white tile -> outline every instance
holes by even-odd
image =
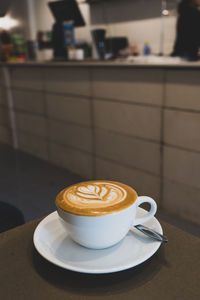
[[[11,131],[8,127],[1,125],[0,126],[0,142],[7,144],[12,145],[12,140]]]
[[[65,168],[71,172],[79,175],[86,179],[92,179],[93,175],[93,159],[92,155],[86,153],[66,146],[62,146],[57,144],[51,143],[49,145],[50,162],[60,167]]]
[[[135,102],[152,104],[157,105],[162,105],[163,87],[163,71],[159,70],[138,69],[120,68],[114,68],[107,68],[106,70],[102,68],[97,69],[93,71],[93,93],[94,97],[98,98],[98,97],[102,98],[118,100],[125,100]]]
[[[7,106],[8,104],[7,103],[7,99],[6,88],[2,86],[0,86],[0,105],[3,106]]]
[[[200,110],[200,103],[199,99],[200,91],[200,81],[199,70],[190,70],[186,69],[188,70],[175,70],[167,71],[166,74],[166,106],[182,108],[185,109]]]
[[[159,177],[150,175],[144,172],[130,168],[119,165],[119,164],[108,161],[102,159],[96,158],[96,175],[97,179],[104,179],[118,181],[122,182],[131,186],[136,190],[139,196],[145,195],[154,198],[154,199],[158,204],[160,200],[160,181]]]
[[[31,67],[29,66],[25,67],[21,66],[23,67],[16,66],[18,67],[13,67],[10,72],[11,76],[11,84],[13,87],[29,89],[34,90],[43,90],[43,68],[38,66],[36,67]]]
[[[183,183],[192,187],[200,188],[200,153],[191,152],[165,146],[164,149],[164,177],[168,179]]]
[[[41,116],[33,115],[26,113],[22,113],[16,112],[16,118],[17,130],[19,131],[23,131],[25,132],[34,134],[41,137],[45,137],[47,136],[46,127],[46,120],[45,118]]]
[[[0,86],[4,85],[3,84],[3,70],[1,66],[0,71]]]
[[[152,173],[158,175],[160,174],[160,147],[159,143],[155,143],[149,142],[131,137],[126,136],[116,133],[101,129],[95,129],[95,138],[96,152],[97,156],[113,160],[120,163],[130,166],[138,168]]]
[[[161,140],[160,139],[160,131],[161,117],[161,113],[159,108],[146,107],[137,105],[128,104],[99,100],[94,100],[94,118],[95,126],[106,129],[109,129],[118,132],[130,135],[149,139],[157,141]]]
[[[75,67],[69,68],[71,67],[63,67],[65,68],[60,67],[58,68],[55,67],[51,68],[46,68],[45,71],[45,90],[48,92],[64,93],[85,96],[90,96],[91,94],[90,78],[89,71],[86,67],[82,68]]]
[[[44,96],[43,92],[37,91],[31,91],[15,89],[12,89],[13,98],[14,104],[14,108],[18,110],[23,110],[29,112],[41,114],[44,114]]]
[[[0,107],[0,125],[10,126],[9,113],[8,109],[5,107]]]
[[[48,120],[48,126],[49,138],[52,142],[56,143],[60,144],[59,143],[71,146],[90,152],[92,152],[92,128],[82,127],[79,125],[72,124],[68,123],[64,123],[59,121]]]
[[[5,82],[4,69],[6,67],[2,67],[1,65],[0,72],[0,86],[5,86]]]
[[[76,97],[50,94],[46,94],[47,108],[47,113],[49,117],[54,119],[72,122],[89,126],[91,123],[90,104],[90,100],[88,99],[81,99]]]
[[[163,196],[162,207],[168,212],[182,218],[186,220],[194,223],[194,222],[200,225],[200,189],[196,189],[189,186],[185,184],[181,184],[177,182],[173,182],[168,180],[165,180],[163,184]]]
[[[164,142],[168,143],[169,144],[175,145],[186,148],[200,151],[200,114],[198,113],[186,112],[169,110],[165,110],[164,115]]]

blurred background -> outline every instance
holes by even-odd
[[[121,181],[130,185],[136,189],[139,195],[149,195],[155,199],[159,207],[158,217],[196,235],[200,235],[200,92],[200,65],[199,58],[200,36],[200,0],[151,0],[76,0],[55,1],[39,0],[1,0],[0,6],[0,190],[1,230],[41,217],[55,210],[55,197],[61,189],[76,182],[88,179],[107,179]]]
[[[176,34],[177,10],[179,0],[152,0],[150,4],[148,0],[110,0],[106,1],[102,0],[90,0],[86,1],[82,0],[72,1],[51,1],[60,4],[60,2],[65,2],[65,6],[55,5],[49,5],[49,0],[22,0],[18,1],[14,0],[2,0],[0,7],[1,16],[0,21],[0,25],[1,31],[6,30],[10,35],[11,42],[14,46],[15,54],[12,58],[14,60],[17,53],[26,54],[26,58],[34,59],[34,54],[36,59],[46,60],[53,58],[52,40],[53,30],[53,25],[61,20],[66,22],[73,21],[75,32],[75,36],[74,47],[85,49],[85,56],[91,58],[99,58],[95,46],[94,35],[93,31],[97,30],[96,38],[104,40],[104,55],[108,58],[112,55],[116,57],[120,56],[119,50],[126,49],[121,55],[144,55],[145,51],[145,45],[149,46],[151,54],[156,55],[161,54],[168,55],[172,54]],[[77,2],[78,8],[72,3]],[[98,30],[105,30],[105,32],[98,32]]]

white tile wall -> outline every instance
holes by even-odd
[[[0,105],[0,125],[10,126],[10,122],[8,113],[9,113],[8,109],[5,107],[1,107]]]
[[[2,86],[0,86],[0,105],[3,106],[7,106],[8,104],[7,103],[7,99],[6,88]]]
[[[33,113],[44,114],[44,96],[43,92],[39,91],[31,91],[14,89],[12,91],[14,104],[14,108],[18,110],[21,110]]]
[[[90,82],[89,77],[89,70],[86,68],[68,68],[70,67],[64,68],[57,68],[53,67],[55,68],[46,68],[45,71],[45,91],[50,92],[62,93],[78,95],[85,96],[90,96],[91,92]]]
[[[29,133],[36,135],[40,137],[46,138],[47,133],[46,128],[46,119],[42,116],[35,115],[23,113],[16,112],[16,122],[18,131],[21,131]]]
[[[164,142],[172,145],[176,145],[185,148],[197,151],[197,150],[200,151],[200,113],[185,112],[181,111],[168,110],[166,109],[164,113]]]
[[[170,70],[166,72],[166,106],[175,107],[185,109],[189,109],[196,110],[200,111],[200,100],[199,102],[200,96],[200,81],[199,70],[190,70],[186,69],[188,70]]]
[[[100,100],[94,100],[94,118],[95,126],[134,136],[140,137],[157,141],[161,140],[160,139],[160,130],[161,114],[159,108],[145,107],[137,105],[119,103]]]
[[[187,185],[195,188],[200,188],[200,182],[199,178],[200,170],[200,153],[191,152],[177,149],[176,148],[168,147],[164,147],[164,177]]]
[[[91,179],[93,176],[93,159],[92,155],[86,153],[66,146],[62,146],[57,144],[51,143],[50,142],[49,147],[50,162],[67,169],[73,173],[77,174],[85,178]]]
[[[59,121],[48,120],[48,125],[49,139],[55,143],[58,143],[71,146],[80,149],[90,152],[92,152],[92,132],[91,128],[83,127],[80,126],[75,124],[65,123]]]
[[[148,196],[153,197],[158,204],[160,200],[160,181],[159,177],[153,176],[141,171],[126,167],[122,166],[121,165],[117,163],[113,163],[102,159],[96,158],[96,175],[97,179],[105,179],[118,181],[123,182],[131,186],[137,191],[139,196],[145,195]]]
[[[193,222],[200,225],[200,189],[192,188],[186,184],[182,184],[180,183],[167,180],[165,180],[163,184],[163,200],[162,205],[164,209],[168,212],[179,216],[186,220]]]
[[[11,131],[10,130],[8,127],[1,125],[0,126],[0,142],[5,143],[11,145],[12,145]]]
[[[127,67],[123,68],[114,68],[104,69],[102,68],[93,70],[93,96],[97,98],[102,98],[118,100],[125,100],[138,103],[142,103],[158,105],[162,105],[162,101],[163,87],[162,83],[163,81],[163,72],[159,70],[137,69],[129,69]]]
[[[47,95],[46,93],[47,112],[48,117],[54,119],[71,122],[84,125],[89,126],[91,125],[90,104],[90,100],[88,99],[83,98],[81,99],[77,97],[65,95],[61,95],[51,94],[48,93]]]
[[[96,152],[97,156],[105,158],[119,162],[128,166],[139,168],[140,170],[144,170],[151,173],[159,175],[160,173],[160,147],[159,143],[154,143],[126,136],[116,133],[105,130],[99,129],[95,129],[95,138]]]
[[[25,67],[21,67],[17,66],[19,67],[13,68],[11,70],[11,85],[14,87],[27,89],[36,90],[43,90],[43,68],[41,67]]]

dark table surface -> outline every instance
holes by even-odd
[[[186,300],[200,299],[200,239],[176,228],[166,223],[161,222],[165,233],[169,240],[168,244],[163,244],[155,255],[149,260],[137,267],[121,272],[111,274],[101,275],[82,274],[62,269],[50,263],[38,254],[34,247],[32,239],[34,231],[40,220],[36,220],[16,228],[0,234],[0,298],[5,300],[14,299],[12,300],[53,299],[124,299],[122,300],[135,299],[147,300],[156,299],[167,299],[171,300],[176,299]]]

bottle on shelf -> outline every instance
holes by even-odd
[[[148,42],[147,41],[144,43],[143,54],[145,56],[147,56],[151,54],[151,49]]]

